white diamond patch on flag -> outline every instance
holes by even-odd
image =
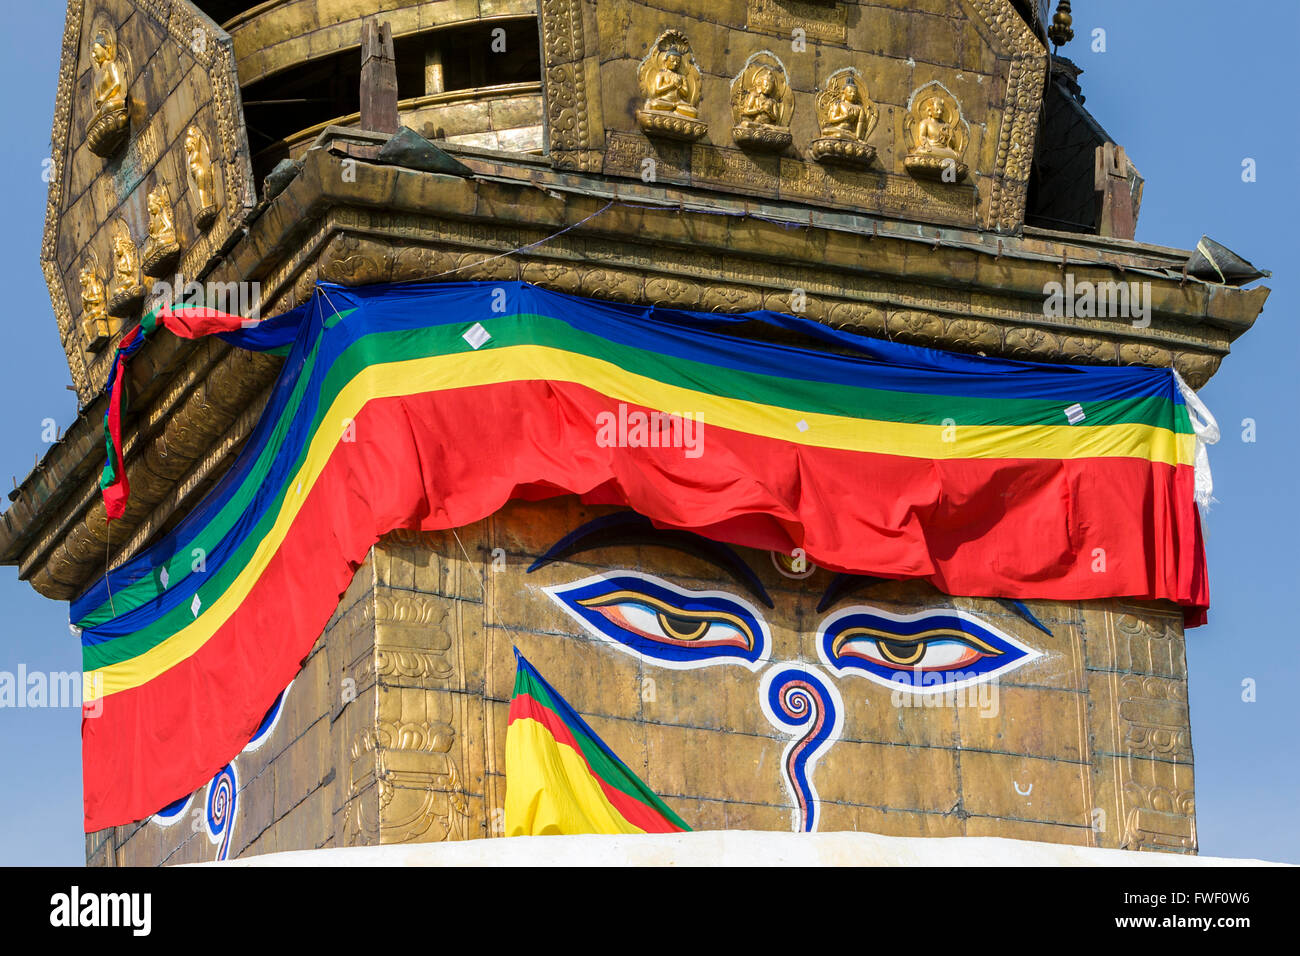
[[[476,322],[462,336],[472,348],[476,350],[490,340],[491,336],[481,323]]]
[[[165,566],[159,569],[159,578],[162,588],[167,589],[169,582],[169,575]]]
[[[1063,411],[1070,425],[1076,424],[1084,420],[1086,416],[1081,405],[1077,403],[1068,407]]]
[[[195,594],[190,606],[193,616],[197,617],[202,605],[199,596]]]

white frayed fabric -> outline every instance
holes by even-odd
[[[1176,370],[1172,370],[1175,382],[1185,401],[1196,438],[1194,463],[1195,469],[1195,499],[1201,507],[1207,509],[1212,501],[1213,483],[1208,454],[1208,445],[1217,443],[1220,438],[1220,430],[1216,420],[1206,405]]]

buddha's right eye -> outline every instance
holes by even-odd
[[[575,583],[546,589],[548,594],[587,631],[622,648],[653,659],[664,666],[684,668],[721,663],[742,663],[754,670],[763,664],[770,639],[765,624],[755,608],[735,596],[720,592],[688,591],[643,573],[622,572],[594,576]]]

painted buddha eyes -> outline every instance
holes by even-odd
[[[750,626],[736,615],[724,611],[704,610],[688,611],[636,591],[624,590],[601,597],[583,599],[578,602],[583,607],[598,610],[612,623],[648,639],[683,646],[752,648],[755,642]]]
[[[836,656],[856,656],[887,667],[919,668],[938,671],[967,666],[986,657],[1001,656],[1004,652],[994,648],[987,642],[955,632],[939,629],[917,638],[898,640],[894,635],[874,629],[861,627],[847,629],[839,634],[835,644]]]
[[[769,656],[770,635],[763,617],[753,606],[725,592],[689,591],[642,572],[612,572],[545,589],[554,601],[591,633],[624,650],[670,667],[684,668],[737,662],[757,671]],[[824,620],[816,641],[821,661],[838,677],[857,675],[888,687],[923,694],[956,689],[1003,675],[1040,656],[1039,652],[961,609],[939,609],[901,616],[869,606],[851,606],[833,614]]]
[[[761,666],[769,644],[768,633],[760,615],[751,605],[723,592],[688,591],[646,574],[628,572],[596,575],[572,584],[544,589],[568,613],[591,632],[621,648],[651,658],[668,667],[693,667],[716,663],[742,663],[754,670]]]
[[[846,713],[836,678],[857,675],[896,691],[925,696],[988,682],[1041,656],[1039,652],[961,609],[936,609],[902,616],[866,605],[846,607],[825,618],[817,635],[817,653],[831,675],[804,661],[773,661],[771,636],[765,619],[755,607],[726,592],[686,590],[643,572],[613,571],[542,589],[586,632],[641,660],[676,670],[736,662],[755,672],[767,669],[759,679],[759,702],[766,721],[787,739],[780,766],[791,800],[796,828],[807,832],[818,829],[821,803],[812,777],[818,761],[841,737]],[[1024,606],[1016,604],[1015,613],[1050,634]],[[847,595],[833,586],[823,596],[823,604]],[[772,607],[760,582],[754,590]],[[943,697],[925,697],[925,703],[946,703]],[[573,542],[567,538],[554,551],[561,553]],[[548,562],[540,558],[534,569]]]
[[[822,661],[839,676],[854,673],[895,689],[900,687],[919,693],[952,690],[1005,674],[1042,655],[1037,651],[963,611],[946,609],[899,616],[871,607],[848,607],[825,620],[817,640]]]

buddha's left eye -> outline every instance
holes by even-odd
[[[545,589],[554,600],[592,634],[626,650],[649,657],[668,667],[693,667],[719,663],[742,663],[754,670],[762,664],[768,648],[768,634],[762,618],[750,604],[723,592],[687,591],[649,575],[633,572],[600,574],[575,583]]]
[[[834,614],[823,623],[818,642],[820,657],[839,675],[854,673],[880,683],[921,693],[961,687],[1008,673],[1041,654],[1011,636],[960,610],[932,610],[909,615],[898,615],[873,607],[850,607]]]
[[[971,637],[940,633],[917,639],[897,640],[891,635],[867,629],[841,631],[838,647],[841,655],[855,655],[887,667],[904,667],[931,670],[947,670],[972,664],[987,657],[1001,656],[1004,652],[992,648],[988,643]]]

